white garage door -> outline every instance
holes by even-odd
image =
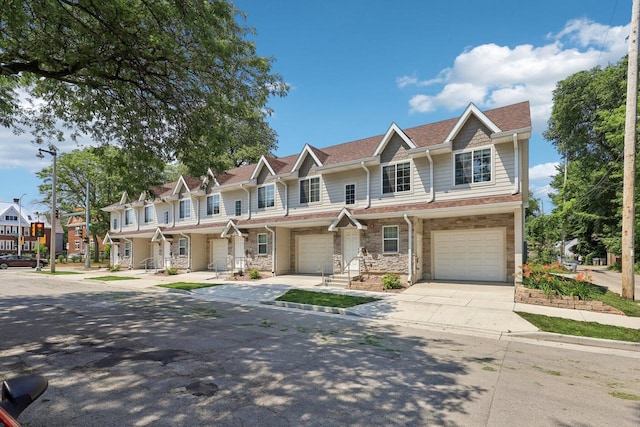
[[[224,271],[229,267],[227,266],[228,260],[228,239],[211,239],[210,242],[210,252],[211,256],[210,263],[210,269],[218,271]]]
[[[506,230],[502,228],[490,228],[492,229],[473,230],[435,231],[433,235],[434,275],[436,280],[500,281],[506,281],[506,253],[505,248]]]
[[[305,274],[320,274],[319,266],[323,266],[325,274],[333,273],[333,235],[305,235],[298,237],[298,249],[297,258],[298,272]]]

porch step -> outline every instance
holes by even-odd
[[[338,274],[336,275],[331,275],[325,278],[325,285],[328,286],[348,288],[349,284],[349,276],[346,274]]]

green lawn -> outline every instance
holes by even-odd
[[[106,276],[92,277],[86,279],[91,280],[110,281],[127,280],[136,280],[140,278],[136,277],[116,276],[111,275],[110,276]]]
[[[346,295],[321,292],[317,292],[295,289],[293,289],[288,291],[283,295],[277,298],[277,301],[282,301],[322,306],[345,308],[379,300],[377,298]]]
[[[520,316],[534,325],[543,331],[561,334],[623,341],[634,342],[640,342],[640,330],[609,325],[605,325],[594,322],[586,322],[522,312],[515,312]]]
[[[633,317],[640,317],[640,304],[634,301],[624,299],[619,295],[611,291],[607,291],[606,293],[596,295],[594,299],[601,301],[606,304],[611,306],[617,308],[625,313],[625,315]]]
[[[223,285],[220,283],[202,283],[180,282],[174,282],[176,283],[160,284],[156,285],[156,286],[165,288],[185,290],[189,291],[190,290],[209,287],[218,286]]]
[[[50,272],[50,270],[46,270],[44,269],[40,271],[36,271],[36,273],[43,274],[65,275],[82,274],[81,272],[67,271],[58,271],[58,270],[53,273]]]

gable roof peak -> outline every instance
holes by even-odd
[[[464,111],[455,125],[445,139],[445,142],[450,142],[454,139],[470,117],[472,114],[479,120],[488,128],[494,133],[498,133],[502,131],[493,121],[488,118],[486,114],[479,109],[475,104],[471,102]]]
[[[374,153],[374,157],[380,155],[384,150],[386,146],[392,138],[394,134],[399,136],[403,140],[405,144],[411,148],[417,148],[417,146],[409,136],[394,122],[392,122],[387,131],[378,145]]]

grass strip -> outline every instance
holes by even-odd
[[[278,301],[283,301],[304,304],[342,308],[347,308],[366,303],[377,301],[377,298],[330,293],[309,291],[296,289],[292,289],[276,299]]]
[[[630,300],[624,299],[619,295],[611,291],[607,291],[607,292],[603,294],[595,295],[593,299],[598,300],[610,306],[618,309],[625,313],[625,315],[633,317],[640,317],[640,304],[634,301]]]
[[[129,280],[137,280],[140,278],[136,277],[116,276],[111,275],[109,276],[89,277],[85,279],[92,280],[108,281]]]
[[[176,283],[159,284],[155,286],[166,288],[184,290],[191,291],[189,290],[223,285],[220,283],[204,283],[182,282],[174,282]]]
[[[640,330],[610,325],[605,325],[595,322],[586,322],[523,312],[515,312],[520,316],[537,327],[542,331],[568,335],[633,342],[640,342]]]
[[[42,270],[40,271],[34,271],[35,273],[42,274],[64,275],[83,274],[79,272],[67,271],[56,271],[53,273],[50,272],[50,270]]]

